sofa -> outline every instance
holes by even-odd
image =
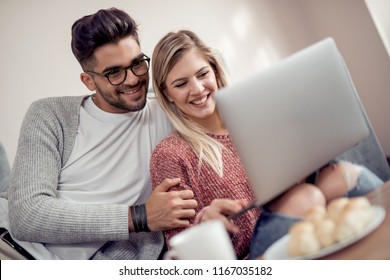
[[[9,182],[10,172],[11,172],[10,167],[9,160],[7,156],[6,152],[1,142],[0,144],[0,192],[3,192],[7,190]]]

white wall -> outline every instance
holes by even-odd
[[[390,19],[389,15],[390,9],[390,2],[387,0],[364,0],[371,15],[380,35],[385,46],[388,54],[390,57]]]
[[[382,43],[363,0],[240,0],[199,0],[195,1],[177,0],[154,1],[150,0],[129,1],[87,0],[83,1],[73,0],[62,1],[50,0],[0,0],[0,33],[1,37],[0,66],[0,140],[4,145],[12,163],[15,154],[20,126],[25,112],[32,101],[42,97],[87,94],[87,90],[79,80],[80,67],[70,51],[70,28],[74,21],[84,15],[92,13],[99,9],[115,6],[125,10],[139,22],[141,44],[144,52],[151,55],[154,46],[161,37],[169,31],[187,28],[196,32],[210,45],[220,50],[224,56],[232,81],[237,81],[271,65],[286,56],[326,36],[331,36],[335,38],[344,56],[372,123],[386,154],[390,154],[390,133],[385,121],[390,120],[390,111],[386,108],[390,102],[389,92],[390,84],[390,64]]]

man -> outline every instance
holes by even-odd
[[[47,98],[33,103],[26,114],[22,127],[9,190],[9,226],[0,224],[5,230],[9,230],[13,238],[35,258],[52,259],[157,259],[163,252],[164,243],[161,230],[189,225],[187,219],[195,215],[194,209],[197,205],[190,190],[168,192],[169,188],[179,183],[180,179],[167,179],[151,193],[149,174],[149,158],[153,148],[170,133],[171,127],[155,99],[146,98],[149,82],[148,72],[150,60],[141,50],[135,21],[123,11],[112,8],[78,19],[72,27],[72,50],[84,72],[79,76],[88,89],[95,92],[90,96]]]

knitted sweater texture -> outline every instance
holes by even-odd
[[[199,170],[199,159],[190,145],[175,131],[166,139],[161,142],[153,152],[151,160],[151,175],[152,185],[154,188],[166,178],[171,178],[180,177],[181,181],[180,186],[171,189],[190,189],[193,191],[198,204],[197,213],[204,207],[209,205],[213,199],[219,198],[238,199],[244,199],[250,202],[254,201],[254,193],[245,174],[244,168],[232,143],[231,138],[227,135],[210,135],[223,144],[225,148],[223,152],[223,177],[221,177],[207,164],[204,162]],[[234,247],[238,258],[241,259],[246,257],[249,251],[249,247],[255,225],[260,213],[256,208],[235,219],[234,222],[240,229],[240,233],[231,236]],[[173,236],[183,230],[183,228],[165,231],[164,234],[167,241]],[[193,218],[190,222],[191,226],[194,224]]]
[[[163,237],[160,232],[144,233],[128,233],[128,205],[98,204],[79,204],[57,199],[56,194],[60,171],[72,152],[79,122],[80,107],[86,96],[68,96],[42,99],[33,103],[28,110],[24,119],[20,134],[17,153],[11,178],[9,194],[9,215],[12,234],[17,240],[45,243],[81,243],[109,241],[102,249],[95,254],[94,259],[156,259],[160,253],[163,245]]]

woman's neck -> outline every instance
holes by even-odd
[[[198,124],[202,126],[206,131],[207,133],[217,135],[227,135],[229,134],[218,112],[214,114],[207,119],[203,119],[197,120]]]

